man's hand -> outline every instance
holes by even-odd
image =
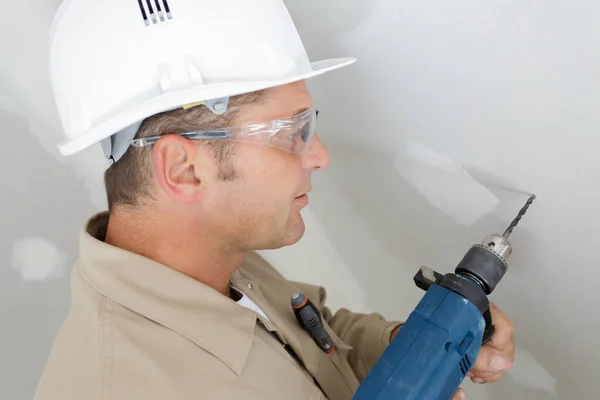
[[[490,303],[490,309],[495,330],[491,339],[486,345],[482,346],[478,357],[468,375],[474,383],[488,383],[498,381],[511,366],[515,358],[515,344],[513,338],[514,327],[511,321],[497,308],[495,304]]]
[[[479,355],[474,365],[467,375],[475,383],[488,383],[498,381],[511,366],[515,358],[515,345],[513,337],[514,327],[512,323],[497,307],[494,303],[490,303],[490,309],[495,330],[493,336],[487,344],[481,347]],[[452,400],[465,400],[466,396],[464,390],[459,388],[452,398]],[[392,331],[391,340],[395,337],[401,326]]]

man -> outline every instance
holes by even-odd
[[[62,154],[72,154],[100,141],[111,165],[105,174],[109,211],[89,218],[80,235],[80,257],[72,272],[72,308],[56,340],[36,394],[37,400],[124,399],[349,399],[399,329],[401,322],[387,321],[377,314],[361,315],[343,309],[333,314],[326,306],[324,288],[288,281],[254,251],[292,245],[302,238],[305,228],[300,212],[307,204],[312,172],[326,168],[330,158],[315,132],[317,113],[304,79],[353,63],[354,59],[339,59],[310,64],[288,12],[280,0],[183,0],[177,1],[67,0],[58,12],[52,31],[51,71],[58,109],[68,138],[60,147]],[[511,323],[498,309],[493,308],[496,332],[490,344],[484,347],[469,376],[477,382],[496,382],[509,367],[515,355]],[[321,310],[324,325],[337,347],[330,355],[324,353],[296,321],[289,302],[293,293],[302,291]],[[461,390],[454,398],[465,398]]]

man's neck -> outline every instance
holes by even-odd
[[[236,252],[223,248],[213,236],[200,237],[198,230],[193,228],[193,224],[176,222],[170,218],[165,219],[155,215],[133,215],[133,213],[113,212],[109,219],[105,242],[116,247],[139,254],[180,272],[213,288],[224,295],[229,296],[229,283],[231,276],[243,263],[245,256],[245,252],[241,251]]]

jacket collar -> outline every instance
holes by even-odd
[[[180,334],[212,354],[226,364],[237,374],[241,373],[253,343],[256,314],[252,311],[238,305],[232,300],[210,287],[166,266],[137,254],[110,245],[104,242],[108,221],[108,213],[101,213],[92,217],[85,225],[80,234],[80,267],[86,280],[95,290],[125,307]]]

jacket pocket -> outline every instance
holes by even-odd
[[[338,336],[327,322],[323,320],[323,325],[325,329],[335,344],[337,349],[341,350],[344,354],[349,351],[353,349],[353,347],[347,344]]]

